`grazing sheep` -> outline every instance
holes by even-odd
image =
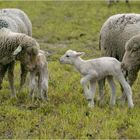
[[[12,91],[12,95],[16,95],[15,94],[13,83],[14,83],[13,76],[13,65],[11,66],[11,62],[13,63],[15,60],[15,59],[20,61],[23,66],[27,66],[30,63],[34,64],[34,62],[38,53],[39,47],[39,45],[36,40],[31,37],[21,33],[17,33],[13,32],[8,29],[4,28],[3,27],[0,31],[0,64],[4,66],[4,69],[8,63],[9,64],[10,64],[8,67],[11,69],[8,70],[12,73],[11,74],[9,77],[10,86]],[[12,69],[10,68],[12,67]]]
[[[4,27],[9,29],[14,32],[21,33],[23,33],[27,35],[32,36],[32,25],[30,19],[28,17],[22,10],[13,8],[7,8],[5,9],[0,9],[0,29]],[[10,84],[10,85],[12,88],[14,84],[13,81],[14,76],[13,78],[14,63],[15,64],[13,60],[12,62],[4,65],[0,64],[0,90],[2,87],[2,82],[5,74],[8,69],[8,77]],[[26,77],[27,73],[27,69],[25,65],[21,63],[21,73],[20,88],[20,90],[25,82]]]
[[[129,14],[120,14],[114,15],[107,19],[105,23],[103,25],[100,32],[99,47],[101,50],[102,56],[105,56],[114,57],[120,61],[122,61],[123,56],[125,52],[125,45],[128,40],[132,37],[138,34],[140,34],[140,14],[137,14],[131,13]],[[102,81],[99,81],[99,86],[101,90],[99,91],[102,96],[104,95],[103,91],[104,87],[104,80],[100,80]],[[128,80],[131,87],[133,85],[134,81],[134,79],[130,79],[132,80]],[[133,77],[133,73],[135,73],[135,71],[132,71],[128,73],[130,75],[127,77]]]
[[[137,77],[138,73],[138,72],[140,69],[140,34],[139,34],[135,36],[134,36],[129,40],[127,42],[125,46],[125,50],[126,50],[123,58],[122,63],[121,65],[123,70],[126,71],[127,76],[126,74],[126,76],[128,80],[129,83],[132,83],[129,81],[135,81]]]
[[[36,59],[35,64],[36,65],[32,65],[32,63],[27,65],[28,68],[30,72],[30,84],[29,82],[30,88],[30,95],[33,99],[34,97],[34,92],[37,86],[38,86],[39,94],[38,96],[41,96],[42,100],[43,100],[47,99],[48,83],[48,74],[47,63],[46,59],[45,52],[41,50],[40,49]]]
[[[131,109],[133,106],[132,93],[131,89],[129,85],[126,81],[121,70],[121,64],[117,59],[110,57],[103,57],[95,59],[85,60],[81,59],[80,56],[81,56],[85,53],[81,52],[77,52],[72,50],[68,50],[60,59],[61,64],[62,63],[74,65],[79,72],[83,75],[83,77],[80,82],[84,88],[84,90],[85,96],[89,103],[89,106],[92,107],[94,106],[94,99],[95,89],[95,85],[97,81],[102,79],[106,77],[108,80],[112,93],[110,100],[110,104],[113,105],[115,104],[115,84],[113,78],[114,77],[119,81],[123,88],[127,97],[128,101],[128,105]],[[88,83],[90,83],[89,88],[88,90]]]

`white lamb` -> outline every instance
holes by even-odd
[[[29,85],[30,89],[30,95],[34,100],[34,94],[36,87],[38,87],[39,93],[38,97],[42,96],[41,97],[43,101],[44,100],[47,99],[48,83],[48,73],[47,62],[45,54],[45,52],[41,50],[39,50],[39,52],[37,56],[36,60],[33,65],[32,63],[28,65],[27,66],[28,70],[29,68],[30,74],[30,81]]]
[[[116,98],[115,93],[115,84],[113,78],[114,77],[119,81],[123,88],[127,97],[128,101],[128,105],[131,109],[134,106],[132,98],[132,93],[131,89],[129,85],[126,81],[123,75],[121,68],[121,64],[117,59],[110,57],[103,57],[95,59],[85,60],[84,60],[79,57],[85,54],[84,52],[77,52],[72,50],[68,50],[60,59],[61,64],[62,63],[74,65],[78,71],[82,74],[83,77],[80,82],[82,85],[84,89],[84,93],[86,98],[88,101],[88,106],[90,107],[94,107],[94,101],[95,89],[95,85],[97,81],[102,79],[106,77],[108,80],[108,82],[112,91],[112,94],[110,100],[110,105],[115,105]],[[88,86],[88,82],[89,84],[89,89]]]

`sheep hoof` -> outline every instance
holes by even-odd
[[[134,104],[133,103],[129,105],[129,108],[134,108]]]
[[[104,101],[102,100],[100,101],[99,102],[99,106],[102,107],[104,106]]]
[[[47,97],[45,97],[45,101],[49,102],[51,100]]]
[[[115,105],[115,101],[110,101],[110,107],[113,107]]]
[[[89,108],[93,108],[94,106],[94,102],[89,102],[88,105]]]
[[[11,98],[17,98],[16,94],[11,94]]]

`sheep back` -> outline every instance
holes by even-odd
[[[6,8],[8,9],[1,9],[0,12],[0,28],[5,27],[5,28],[9,28],[11,31],[15,32],[24,33],[30,36],[32,35],[32,25],[30,20],[26,14],[21,10],[20,9],[8,8],[10,9]]]
[[[131,13],[133,14],[119,14],[111,16],[103,25],[100,32],[99,49],[100,47],[103,56],[108,56],[117,58],[120,62],[122,60],[125,50],[125,44],[129,39],[135,35],[139,34],[140,32],[140,14],[135,14]]]
[[[17,33],[13,32],[10,30],[6,28],[2,28],[0,31],[0,62],[3,61],[4,61],[6,65],[9,62],[9,61],[8,57],[13,56],[13,53],[19,45],[23,48],[22,49],[21,55],[25,56],[23,55],[27,50],[27,48],[35,48],[39,49],[39,45],[35,39],[25,34],[21,33]],[[6,59],[8,62],[5,62]]]

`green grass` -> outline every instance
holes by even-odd
[[[14,7],[22,9],[28,14],[33,24],[33,37],[35,37],[43,50],[47,50],[51,55],[47,58],[49,63],[49,73],[50,75],[48,96],[50,100],[47,102],[43,102],[36,99],[33,103],[28,97],[28,80],[23,92],[18,95],[18,99],[11,99],[8,81],[7,77],[4,78],[3,88],[0,92],[0,139],[13,138],[26,139],[35,138],[37,139],[42,138],[77,139],[91,139],[95,138],[114,139],[131,139],[140,138],[140,81],[139,77],[132,88],[134,96],[133,97],[135,105],[134,109],[129,110],[126,103],[123,107],[117,102],[116,106],[112,108],[109,107],[109,103],[110,91],[107,84],[105,89],[106,93],[103,107],[99,106],[97,101],[94,109],[90,109],[87,107],[87,103],[83,95],[83,91],[79,81],[80,81],[80,74],[74,70],[70,65],[60,65],[59,60],[60,56],[68,49],[72,49],[86,52],[85,59],[100,57],[100,50],[98,49],[99,33],[102,25],[108,17],[114,14],[121,13],[127,13],[134,12],[139,13],[140,9],[140,2],[131,1],[129,6],[123,2],[111,6],[113,7],[108,7],[105,1],[64,1],[14,1],[8,2],[0,1],[0,8],[10,7]],[[19,89],[19,65],[17,64],[15,72],[16,73],[15,82],[16,89]],[[117,98],[121,92],[117,83]],[[96,94],[96,101],[98,96],[98,88]]]

